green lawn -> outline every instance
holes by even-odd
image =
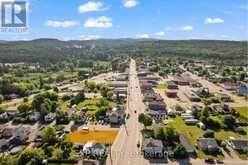
[[[159,84],[155,87],[158,89],[166,89],[167,87],[167,86],[164,82],[163,84]]]
[[[201,129],[196,126],[189,126],[185,124],[182,118],[177,116],[177,117],[173,119],[172,117],[173,122],[169,123],[168,126],[172,126],[172,127],[176,128],[177,131],[182,134],[186,135],[186,136],[190,141],[192,145],[195,145],[197,141],[197,138],[201,137],[203,135],[204,131],[204,130]]]
[[[248,120],[248,107],[239,107],[235,108],[235,111],[239,112],[241,117],[247,120]]]
[[[174,120],[172,117],[173,122],[169,123],[168,126],[172,126],[172,127],[176,128],[176,129],[180,134],[184,134],[189,140],[193,146],[196,146],[198,138],[203,136],[204,132],[205,131],[201,129],[196,126],[190,126],[185,124],[182,118],[177,116]],[[220,154],[216,155],[205,155],[207,154],[200,150],[197,150],[197,156],[200,158],[204,158],[211,157],[219,159],[223,159],[223,155]],[[217,136],[225,136],[223,135],[227,132],[219,132],[219,135]]]

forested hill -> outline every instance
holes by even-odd
[[[179,41],[161,40],[153,40],[117,39],[106,39],[86,41],[62,41],[55,39],[36,39],[38,40],[26,41],[4,42],[0,42],[0,62],[3,63],[30,62],[37,62],[44,64],[54,62],[54,63],[60,60],[68,60],[72,58],[99,59],[106,60],[110,59],[114,56],[126,55],[135,56],[153,56],[157,55],[176,56],[191,58],[213,60],[221,60],[238,63],[245,63],[248,56],[247,51],[248,42],[242,41],[230,41],[208,40],[183,40]]]

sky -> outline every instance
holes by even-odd
[[[56,38],[62,40],[84,40],[104,38],[154,38],[170,40],[205,39],[232,40],[248,40],[248,0],[27,0],[28,4],[28,32],[22,33],[12,33],[0,32],[0,40],[28,40],[40,38]],[[8,0],[0,0],[0,1],[10,1]]]

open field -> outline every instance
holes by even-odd
[[[108,130],[103,131],[105,130],[98,131],[100,130],[87,131],[81,130],[83,131],[77,131],[67,136],[66,141],[76,143],[85,143],[90,141],[94,142],[109,143],[113,143],[118,133],[118,131]]]

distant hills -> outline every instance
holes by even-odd
[[[81,41],[77,40],[65,41],[54,39],[45,38],[43,39],[38,39],[30,41],[14,41],[12,42],[0,41],[0,63],[31,62],[38,62],[43,63],[56,62],[67,59],[71,57],[81,58],[88,57],[92,55],[105,55],[118,56],[118,55],[141,56],[154,56],[159,55],[172,56],[176,56],[188,58],[204,59],[208,60],[212,59],[217,60],[234,61],[237,63],[243,62],[248,58],[247,51],[248,41],[230,41],[208,40],[182,40],[178,41],[172,40],[162,40],[150,39],[146,40],[136,39],[105,39]]]

